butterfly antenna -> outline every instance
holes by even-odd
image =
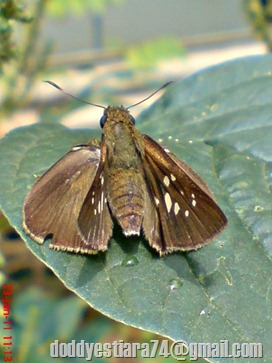
[[[87,104],[98,107],[105,109],[107,108],[101,105],[89,102],[81,99],[65,91],[59,86],[55,83],[51,81],[43,81],[49,84],[63,93],[71,97],[72,98],[73,98],[86,104]]]
[[[171,82],[168,82],[163,85],[158,89],[150,95],[142,100],[134,104],[133,104],[126,108],[129,109],[142,103],[154,96],[154,95],[163,89],[167,87],[172,83],[173,83],[173,81],[169,81]]]

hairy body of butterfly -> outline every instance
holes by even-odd
[[[48,235],[52,237],[50,247],[58,249],[90,254],[106,250],[112,233],[113,219],[118,222],[126,236],[139,235],[142,230],[150,245],[158,251],[160,255],[173,251],[197,249],[205,244],[221,231],[226,225],[227,219],[217,204],[211,192],[201,178],[179,159],[148,136],[140,134],[135,128],[133,118],[124,107],[109,107],[105,110],[100,122],[103,129],[103,135],[100,143],[94,140],[84,145],[76,146],[48,170],[36,183],[26,197],[23,209],[23,228],[35,241],[42,243]]]
[[[145,201],[147,192],[142,161],[142,156],[144,153],[144,143],[140,136],[135,131],[134,127],[128,114],[121,109],[115,108],[110,108],[107,113],[104,127],[103,128],[104,134],[105,154],[105,167],[104,165],[106,180],[106,192],[110,209],[112,213],[119,223],[125,235],[139,235],[141,228],[145,207]]]

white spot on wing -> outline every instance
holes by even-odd
[[[104,197],[104,193],[102,190],[101,197],[101,211],[103,211]]]
[[[169,186],[170,182],[169,178],[167,177],[169,176],[165,176],[163,180],[164,184],[167,186]]]
[[[94,203],[94,197],[92,197],[92,201],[91,201],[93,205]]]
[[[192,202],[193,207],[197,206],[196,205],[196,201],[197,200],[193,199]]]
[[[99,148],[96,148],[95,153],[98,159],[100,158],[101,152]]]
[[[172,206],[172,201],[170,196],[169,193],[166,193],[164,197],[168,213],[169,213],[170,210]]]
[[[179,203],[175,203],[174,207],[174,211],[175,215],[177,215],[180,209],[180,208],[178,204]]]
[[[192,193],[191,195],[193,199],[195,199],[195,195]]]
[[[171,180],[174,181],[176,180],[176,177],[172,174],[170,174]]]
[[[83,149],[83,147],[81,146],[76,146],[72,148],[72,151],[77,151],[81,149]]]
[[[157,206],[158,206],[160,202],[158,198],[155,197],[155,202]]]
[[[102,187],[104,183],[104,178],[105,177],[101,176],[101,183]]]
[[[98,205],[98,213],[100,213],[101,209],[101,202],[99,200]]]
[[[189,215],[189,211],[187,209],[185,212],[185,217],[188,217]]]
[[[170,153],[170,150],[166,148],[163,150],[167,153]]]

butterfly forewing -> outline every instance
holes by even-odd
[[[161,254],[177,250],[190,250],[199,248],[206,243],[223,229],[227,222],[225,215],[217,205],[211,192],[206,185],[196,173],[192,172],[188,166],[166,151],[150,137],[144,135],[145,143],[145,154],[143,162],[146,175],[147,182],[150,186],[153,202],[156,208],[156,213],[154,213],[154,228],[160,229],[157,231],[149,231],[144,228],[146,236],[151,246],[157,249]],[[144,220],[148,218],[145,214]]]
[[[36,183],[30,191],[25,200],[23,211],[23,226],[25,231],[38,243],[42,243],[47,236],[53,236],[49,247],[53,248],[77,252],[92,253],[92,247],[84,242],[78,231],[77,221],[80,209],[96,174],[100,157],[100,149],[94,145],[80,145],[75,147],[51,167]]]

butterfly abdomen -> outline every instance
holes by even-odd
[[[139,235],[141,227],[144,210],[145,192],[142,173],[138,170],[134,168],[127,169],[116,169],[112,171],[108,180],[107,191],[108,199],[111,212],[121,227],[125,235]]]

